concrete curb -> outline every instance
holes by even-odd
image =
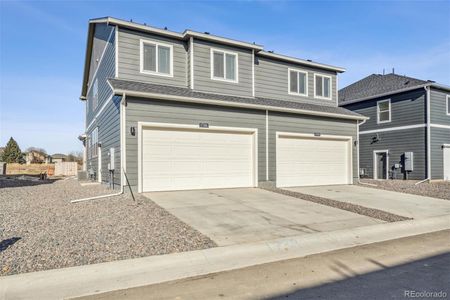
[[[111,262],[8,276],[0,278],[0,299],[63,299],[152,284],[179,279],[246,267],[254,265],[295,258],[341,249],[443,230],[450,229],[450,214],[431,218],[373,225],[330,232],[324,232],[253,243],[213,248],[209,249]]]

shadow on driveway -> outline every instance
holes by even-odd
[[[2,240],[1,242],[0,240],[0,253],[6,250],[6,249],[14,244],[22,238],[20,237],[13,237],[11,238]]]

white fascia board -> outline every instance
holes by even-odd
[[[114,92],[117,96],[124,93],[128,96],[142,97],[147,98],[153,98],[165,100],[177,101],[194,103],[214,105],[220,106],[235,107],[263,110],[285,112],[300,114],[334,118],[356,120],[365,120],[369,118],[362,116],[354,116],[341,114],[322,112],[298,109],[261,105],[255,104],[241,103],[210,99],[205,99],[181,96],[169,95],[156,93],[140,92],[127,90],[115,89]]]
[[[284,61],[296,63],[308,66],[315,67],[332,71],[339,72],[341,73],[346,71],[346,69],[345,68],[333,66],[325,64],[318,63],[310,61],[292,57],[287,56],[273,53],[265,51],[259,51],[258,55],[267,57]]]
[[[185,30],[182,37],[187,38],[192,37],[213,41],[218,42],[222,44],[226,44],[239,47],[248,48],[260,51],[263,50],[263,46],[251,43],[225,38],[209,34],[202,33],[190,30]]]
[[[413,90],[417,89],[421,89],[423,88],[431,85],[431,83],[427,83],[427,84],[420,85],[403,89],[393,91],[379,94],[371,96],[365,97],[360,98],[348,101],[342,103],[341,102],[339,106],[343,106],[359,102],[373,99],[391,95],[404,92]]]

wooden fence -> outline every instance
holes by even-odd
[[[55,170],[54,175],[57,176],[73,176],[77,175],[78,167],[78,166],[77,162],[57,162],[55,165]]]
[[[43,173],[45,173],[50,176],[54,175],[55,168],[55,164],[24,164],[12,163],[8,163],[6,166],[6,174],[9,175],[18,175],[22,174],[27,175],[37,175]]]

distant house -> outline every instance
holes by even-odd
[[[51,156],[53,164],[54,163],[63,162],[67,161],[67,155],[58,153],[56,154],[54,154]]]
[[[41,151],[32,150],[26,153],[25,154],[25,158],[26,164],[37,163],[50,163],[51,161],[51,157],[45,153]]]
[[[344,88],[339,91],[339,105],[345,108],[371,118],[359,126],[359,151],[361,172],[370,178],[379,179],[395,178],[402,179],[441,179],[450,180],[450,87],[431,81],[427,81],[395,74],[373,74]]]

